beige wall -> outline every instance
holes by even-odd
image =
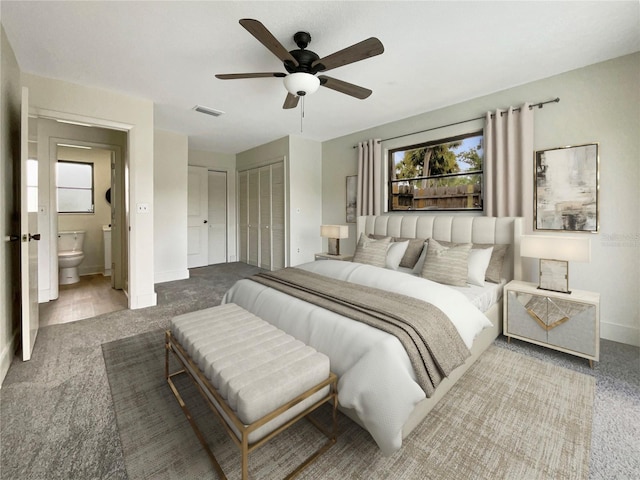
[[[94,213],[73,214],[69,213],[58,214],[58,231],[84,230],[86,233],[83,247],[84,259],[78,268],[80,275],[104,273],[104,243],[102,226],[110,224],[111,208],[105,197],[105,192],[111,185],[111,151],[102,149],[93,149],[89,150],[63,147],[58,147],[58,160],[92,163],[94,167]]]
[[[188,278],[189,274],[187,267],[187,187],[188,137],[184,135],[163,131],[156,130],[154,136],[154,230],[153,234],[154,252],[154,282],[158,283]]]
[[[5,33],[4,28],[0,26],[0,95],[0,245],[0,385],[4,379],[14,356],[19,330],[20,311],[19,306],[19,242],[6,242],[6,237],[11,234],[19,234],[19,226],[15,221],[15,215],[18,211],[14,187],[17,183],[18,175],[14,168],[14,159],[19,158],[20,136],[19,138],[21,93],[20,84],[20,71],[13,51]]]
[[[541,149],[598,142],[600,161],[600,232],[591,236],[593,260],[587,264],[573,262],[570,266],[570,283],[572,288],[601,292],[601,337],[640,346],[640,207],[640,161],[640,88],[640,52],[475,99],[459,104],[328,141],[323,143],[323,217],[323,223],[344,223],[345,176],[357,174],[357,151],[352,147],[362,140],[370,138],[388,138],[480,116],[490,110],[560,97],[560,103],[548,105],[535,112],[534,149]],[[476,130],[483,125],[481,121],[384,142],[382,148],[387,149]],[[355,227],[351,227],[351,237],[343,244],[346,252],[355,249]],[[531,218],[533,209],[533,198],[527,198],[526,208]],[[532,168],[529,177],[533,183]]]

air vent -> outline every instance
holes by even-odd
[[[216,117],[223,115],[225,112],[217,110],[207,107],[199,105],[197,105],[192,109],[198,112]]]

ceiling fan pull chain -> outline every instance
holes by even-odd
[[[300,129],[300,133],[303,133],[303,128],[304,110],[305,100],[305,96],[302,96],[301,99],[302,99],[301,106],[301,114]]]

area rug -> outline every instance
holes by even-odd
[[[588,478],[593,403],[595,383],[592,377],[492,345],[404,442],[402,449],[388,458],[382,455],[368,433],[344,416],[339,416],[341,434],[336,445],[301,474],[299,478],[317,479],[527,479],[531,478],[576,479]],[[218,478],[164,378],[164,332],[154,331],[103,344],[102,348],[129,479],[191,479]],[[308,422],[301,421],[250,455],[250,476],[254,479],[271,479],[282,478],[325,440]],[[234,479],[240,478],[240,456],[237,448],[224,432],[185,377],[178,387],[228,477]]]

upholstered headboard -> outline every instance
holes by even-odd
[[[357,220],[357,239],[361,233],[410,238],[433,238],[437,240],[459,243],[498,244],[506,244],[511,245],[510,252],[506,256],[503,269],[503,275],[508,280],[522,278],[522,269],[520,255],[520,238],[522,234],[523,217],[497,217],[454,215],[415,214],[407,215],[388,214],[376,216],[360,216]]]

